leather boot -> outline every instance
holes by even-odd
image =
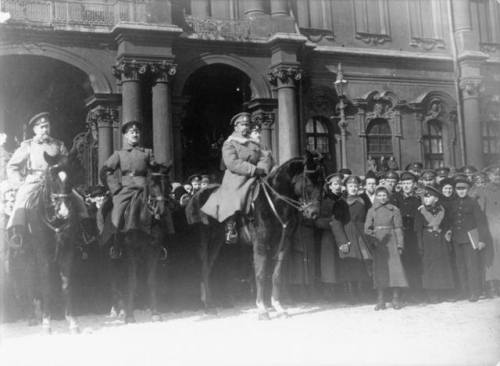
[[[384,296],[384,289],[377,289],[377,303],[375,307],[375,311],[381,310],[385,310],[386,308],[386,306]]]
[[[226,220],[225,225],[225,243],[228,244],[233,244],[237,243],[238,239],[238,234],[236,226],[236,222],[234,217],[231,217]]]
[[[393,291],[393,296],[392,303],[393,309],[398,310],[402,308],[402,306],[400,300],[400,292],[399,288],[394,288]]]

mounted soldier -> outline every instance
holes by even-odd
[[[29,127],[34,131],[34,138],[23,141],[12,156],[7,165],[7,175],[12,185],[19,187],[14,205],[12,214],[7,225],[12,243],[17,246],[22,245],[22,239],[25,233],[26,225],[26,214],[31,201],[38,193],[48,168],[48,164],[44,157],[44,153],[54,157],[55,156],[67,158],[68,152],[63,142],[56,139],[50,136],[50,118],[48,112],[42,112],[32,117],[28,123]],[[76,206],[76,211],[82,217],[87,217],[86,208],[82,198],[73,191],[73,202]]]
[[[257,177],[262,177],[268,174],[272,167],[272,160],[269,152],[263,150],[260,143],[250,137],[250,114],[245,112],[236,114],[232,119],[230,123],[234,127],[234,131],[225,141],[222,148],[222,156],[224,164],[226,168],[220,188],[212,194],[201,210],[206,214],[214,218],[220,222],[225,222],[227,243],[235,243],[238,238],[235,219],[234,215],[240,212],[245,214],[245,207],[248,196]]]
[[[141,216],[146,208],[143,204],[146,192],[147,182],[146,178],[151,168],[157,165],[154,159],[153,150],[140,146],[141,134],[143,126],[141,122],[135,121],[131,121],[124,124],[121,129],[124,139],[123,145],[122,149],[113,153],[104,164],[102,170],[104,183],[108,186],[112,196],[113,206],[111,214],[111,220],[115,229],[121,232],[125,232],[136,229],[141,230]]]

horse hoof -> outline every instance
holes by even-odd
[[[286,319],[290,318],[290,314],[289,316],[288,312],[284,311],[285,312],[281,312],[277,314],[277,317],[282,319]]]
[[[136,320],[134,316],[125,316],[125,323],[127,324],[136,323]]]
[[[209,307],[204,309],[204,314],[207,315],[218,315],[218,311],[217,308],[213,307]]]
[[[271,320],[270,315],[269,317],[269,313],[265,312],[264,313],[260,313],[258,314],[258,318],[259,322],[261,320]]]
[[[161,315],[159,314],[153,314],[151,318],[152,322],[161,322],[163,320]]]

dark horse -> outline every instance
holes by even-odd
[[[264,295],[267,260],[273,260],[271,305],[277,311],[279,316],[288,316],[280,301],[280,289],[282,281],[282,273],[283,261],[289,249],[291,236],[296,228],[299,212],[308,218],[315,218],[319,213],[319,205],[323,181],[323,171],[320,157],[307,152],[305,158],[294,158],[281,165],[268,176],[257,183],[259,190],[253,204],[250,216],[243,218],[240,230],[240,238],[252,245],[256,285],[256,303],[259,314],[259,319],[269,319],[269,314],[264,301]],[[209,278],[214,264],[224,240],[222,236],[223,231],[221,224],[209,218],[208,224],[201,224],[201,260],[202,264],[201,283],[201,298],[206,311],[212,307],[209,283]],[[200,208],[212,192],[208,191],[200,192]]]
[[[42,325],[49,333],[51,329],[51,302],[53,298],[51,288],[53,270],[57,271],[60,279],[66,319],[72,332],[79,332],[79,327],[77,321],[73,314],[72,303],[72,271],[74,256],[76,248],[75,240],[79,229],[78,220],[71,181],[66,169],[67,161],[66,157],[52,156],[44,153],[44,157],[47,162],[48,166],[39,190],[28,202],[26,221],[28,232],[24,241],[23,246],[33,259],[32,278],[30,287],[33,293],[29,296],[34,299],[41,295],[41,305]],[[35,287],[39,286],[40,294],[35,293]]]
[[[110,278],[114,309],[116,305],[122,303],[120,287],[119,265],[111,262],[121,261],[125,265],[127,273],[127,284],[124,299],[125,307],[124,311],[125,323],[135,323],[134,310],[134,300],[137,288],[139,261],[144,260],[143,266],[146,270],[146,280],[149,293],[149,304],[153,321],[160,321],[161,317],[157,307],[157,266],[161,257],[166,255],[165,238],[171,226],[169,196],[170,186],[168,176],[169,167],[161,165],[148,175],[146,188],[141,194],[142,203],[140,203],[143,207],[141,217],[141,230],[130,230],[126,232],[116,232],[106,244],[111,245],[107,251],[113,258],[110,262]],[[110,227],[110,214],[106,219]]]

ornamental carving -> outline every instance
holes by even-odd
[[[119,80],[138,80],[141,78],[150,78],[155,81],[159,79],[167,79],[176,74],[176,67],[177,65],[167,60],[157,61],[139,61],[132,59],[134,60],[122,60],[112,67],[114,76]]]
[[[441,49],[445,48],[445,44],[444,40],[440,39],[426,38],[416,37],[412,37],[410,42],[410,46],[419,48],[424,50],[427,51],[433,50],[435,48],[441,48]]]
[[[442,101],[436,98],[431,100],[427,109],[426,116],[429,119],[436,119],[442,117],[445,113],[444,107]]]
[[[482,84],[482,78],[478,77],[473,77],[471,78],[464,78],[460,80],[459,85],[460,89],[464,92],[464,96],[473,97],[477,97],[480,93],[484,91],[484,87]]]
[[[275,86],[278,85],[278,81],[285,83],[293,82],[298,81],[302,79],[302,71],[299,67],[295,66],[277,66],[270,71],[267,76],[270,83]]]
[[[107,107],[99,105],[88,112],[87,118],[87,125],[92,134],[94,140],[97,141],[98,139],[98,129],[101,127],[113,127],[118,122],[118,112],[116,108],[111,107]]]
[[[500,44],[498,43],[481,43],[480,46],[480,50],[485,53],[490,54],[497,52],[499,49],[500,51]]]
[[[379,45],[391,41],[391,37],[389,35],[383,34],[376,34],[360,32],[356,32],[355,38],[362,41],[367,44]]]
[[[232,20],[208,18],[199,18],[190,16],[186,16],[185,19],[186,23],[189,27],[192,33],[190,38],[193,38],[207,40],[219,40],[242,41],[249,41],[251,37],[251,25],[250,20]]]
[[[252,123],[259,125],[263,128],[266,129],[270,129],[274,123],[275,119],[275,114],[272,112],[266,112],[262,110],[259,110],[252,113],[252,118],[251,116]]]

